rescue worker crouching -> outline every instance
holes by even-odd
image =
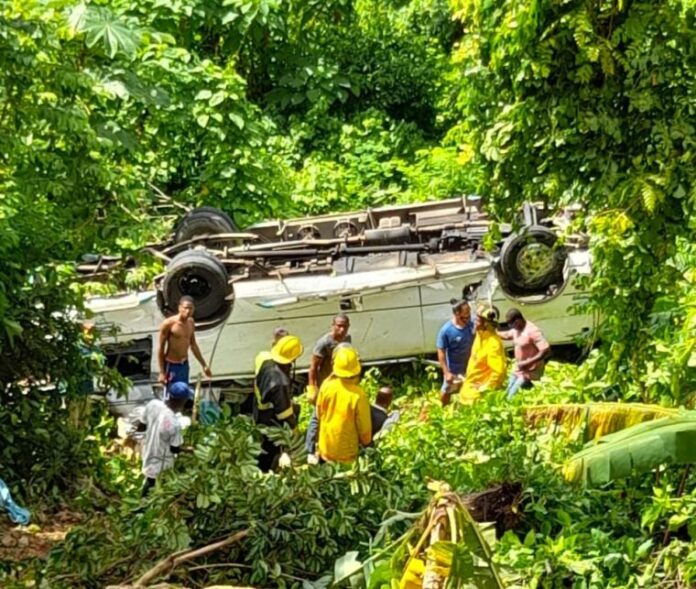
[[[296,360],[304,351],[301,341],[295,336],[287,335],[280,338],[271,349],[270,359],[265,360],[259,369],[254,384],[254,389],[256,401],[253,411],[253,419],[258,424],[274,427],[283,427],[286,423],[292,430],[297,426],[297,420],[292,401],[292,392],[291,367]],[[262,445],[262,453],[259,457],[259,468],[265,472],[270,470],[281,453],[281,448],[264,435]]]
[[[340,462],[345,463],[354,461],[358,455],[360,445],[366,446],[370,444],[372,437],[370,406],[366,394],[358,382],[361,371],[361,367],[356,350],[347,344],[336,349],[333,358],[333,371],[330,377],[322,384],[316,404],[317,417],[319,423],[318,450],[320,458],[326,461]]]

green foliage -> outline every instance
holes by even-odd
[[[599,1],[541,2],[460,0],[454,3],[467,32],[453,56],[459,66],[456,108],[462,119],[450,134],[468,139],[485,171],[481,188],[499,211],[508,211],[526,200],[544,200],[554,205],[575,202],[582,205],[590,220],[594,261],[592,306],[606,316],[601,335],[607,345],[606,361],[596,372],[624,385],[642,383],[649,369],[653,333],[646,327],[660,297],[674,297],[680,276],[673,263],[681,240],[693,241],[696,215],[693,112],[696,102],[693,65],[688,58],[695,40],[693,4],[675,0],[660,3]],[[683,391],[689,380],[676,371],[670,390],[677,384]],[[650,393],[642,386],[640,392],[646,398]]]
[[[406,378],[401,384],[415,392],[397,399],[404,416],[395,429],[373,449],[368,449],[354,468],[308,467],[296,461],[294,468],[270,475],[259,472],[254,459],[260,450],[258,432],[246,418],[238,418],[186,434],[196,451],[191,455],[181,455],[172,471],[168,471],[140,510],[134,465],[113,457],[100,475],[102,493],[86,492],[82,502],[95,502],[100,509],[87,524],[74,530],[45,563],[37,562],[33,573],[50,587],[97,587],[134,578],[168,554],[182,548],[203,546],[234,531],[250,528],[250,536],[241,543],[174,570],[169,580],[189,585],[223,583],[258,586],[302,586],[303,580],[317,583],[334,569],[334,560],[353,552],[352,562],[363,561],[372,587],[397,572],[381,564],[430,500],[427,481],[441,480],[463,495],[484,490],[500,482],[519,482],[523,494],[498,523],[506,531],[491,548],[505,583],[542,587],[576,586],[598,588],[637,587],[638,578],[646,583],[694,578],[694,562],[686,557],[696,549],[690,524],[694,506],[691,474],[681,498],[675,491],[683,474],[679,469],[663,469],[659,483],[648,473],[592,489],[566,483],[560,475],[561,464],[580,446],[553,431],[541,432],[528,427],[522,411],[499,396],[488,396],[471,407],[454,406],[441,410],[430,380]],[[541,387],[548,393],[561,384],[560,378]],[[302,443],[281,431],[284,444]],[[666,529],[672,529],[667,545],[662,549]],[[427,412],[427,421],[417,419]]]
[[[596,443],[591,443],[582,451],[572,457],[564,468],[564,476],[571,481],[597,485],[628,476],[633,472],[643,472],[651,470],[662,464],[693,464],[696,460],[696,412],[685,412],[681,414],[635,425],[626,429],[603,437]]]
[[[315,581],[331,568],[335,559],[351,547],[368,541],[372,530],[378,526],[391,494],[383,478],[371,471],[336,469],[328,465],[311,469],[305,466],[280,475],[264,474],[256,467],[256,456],[260,453],[259,432],[247,418],[236,418],[202,434],[193,456],[181,456],[175,472],[169,471],[147,501],[143,514],[133,509],[138,504],[137,498],[109,508],[106,514],[70,534],[63,545],[51,555],[46,573],[52,584],[62,578],[68,587],[100,586],[142,573],[159,559],[184,548],[203,546],[218,538],[246,529],[250,534],[241,544],[211,555],[207,563],[231,563],[231,567],[176,571],[175,575],[211,584],[220,579],[237,580],[241,583],[280,586],[301,586],[302,580]]]
[[[11,486],[13,494],[19,499],[35,504],[42,504],[45,508],[62,503],[67,495],[73,494],[76,484],[83,484],[92,477],[98,475],[102,460],[99,447],[94,438],[86,439],[85,428],[97,428],[99,415],[83,420],[79,424],[71,422],[71,409],[79,402],[76,396],[67,393],[59,394],[54,390],[30,389],[30,394],[15,389],[12,393],[5,394],[0,409],[0,418],[4,424],[0,456],[3,466],[2,478]]]
[[[4,4],[0,10],[0,113],[2,161],[0,167],[0,351],[0,397],[15,421],[26,411],[18,406],[25,402],[58,403],[51,396],[36,392],[35,385],[64,383],[65,390],[76,391],[84,362],[77,349],[80,340],[74,321],[80,314],[83,287],[76,286],[70,266],[80,255],[94,251],[130,255],[144,244],[164,238],[184,208],[201,204],[220,206],[235,216],[241,226],[264,217],[443,196],[469,189],[466,174],[458,172],[455,152],[434,146],[438,131],[437,104],[446,91],[447,53],[458,33],[445,0],[415,0],[411,2],[317,2],[161,0],[110,0],[94,3],[67,0],[33,1]],[[121,277],[120,283],[136,289],[149,281],[160,267],[150,264]],[[22,481],[27,465],[7,468]],[[110,292],[108,285],[89,285],[90,292]],[[3,449],[11,440],[0,435]]]

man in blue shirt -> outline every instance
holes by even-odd
[[[475,328],[470,307],[467,301],[453,299],[451,302],[453,317],[443,325],[438,334],[436,343],[438,360],[443,372],[443,382],[441,390],[441,401],[443,406],[449,403],[451,394],[461,386],[467,367],[475,334]]]

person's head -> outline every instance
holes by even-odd
[[[276,344],[281,338],[286,336],[289,335],[289,331],[286,328],[282,327],[276,327],[273,331],[272,342],[272,346]]]
[[[285,335],[280,338],[273,346],[271,350],[271,356],[274,362],[288,371],[292,365],[296,360],[304,352],[304,348],[300,340],[297,336],[289,335]]]
[[[526,322],[520,310],[516,308],[510,308],[506,314],[506,321],[509,327],[513,329],[520,331],[525,328]]]
[[[359,377],[362,369],[357,352],[352,346],[346,345],[342,345],[335,350],[332,361],[332,371],[334,375],[340,378],[346,378],[350,379]]]
[[[178,310],[179,317],[183,320],[186,320],[192,317],[194,312],[195,307],[193,297],[185,295],[179,299]]]
[[[383,408],[383,409],[388,410],[393,400],[393,391],[391,387],[387,386],[383,386],[378,390],[376,398],[376,404]]]
[[[194,395],[193,392],[186,382],[175,382],[170,385],[168,389],[168,396],[167,405],[175,412],[179,411],[183,409],[187,401],[193,399]]]
[[[350,322],[348,316],[344,314],[339,314],[333,318],[331,326],[331,335],[334,340],[339,343],[345,340],[349,330],[350,326]]]
[[[489,329],[492,329],[496,326],[498,314],[494,308],[484,305],[480,305],[477,310],[476,317],[476,329],[482,331]]]
[[[452,299],[450,303],[452,307],[453,318],[461,325],[466,324],[470,321],[471,317],[471,309],[469,305],[468,301],[464,300]]]

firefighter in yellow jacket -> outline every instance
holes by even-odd
[[[481,306],[478,310],[475,325],[476,333],[467,369],[465,380],[460,392],[460,401],[465,404],[473,404],[485,391],[500,388],[505,380],[506,372],[506,356],[502,340],[495,331],[495,324],[497,313],[493,309]]]
[[[335,350],[333,358],[333,370],[331,376],[323,382],[317,399],[316,408],[319,424],[318,453],[322,460],[336,462],[352,462],[357,458],[360,445],[366,446],[371,442],[372,434],[370,408],[367,396],[358,383],[361,367],[358,356],[354,348],[344,345]]]

